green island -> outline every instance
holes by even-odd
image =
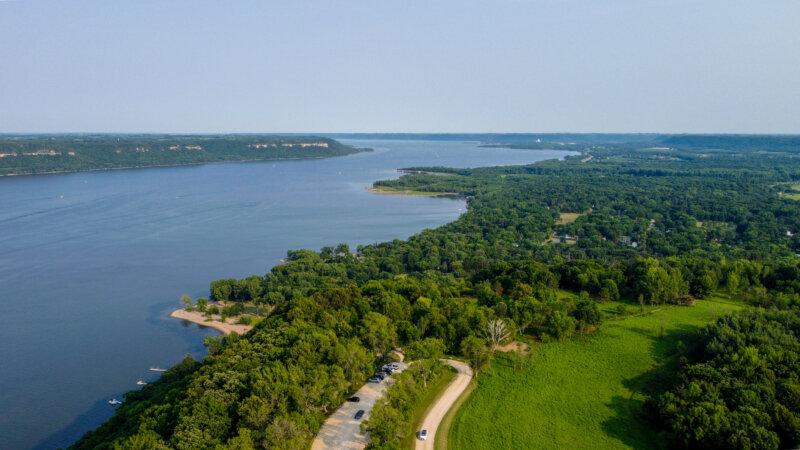
[[[214,281],[203,303],[243,304],[259,315],[248,332],[206,339],[209,355],[199,362],[188,357],[156,382],[127,394],[114,417],[72,445],[77,449],[307,449],[325,420],[385,362],[393,349],[402,348],[411,364],[407,376],[399,375],[364,427],[372,432],[369,448],[395,449],[412,447],[418,421],[449,374],[437,360],[444,355],[468,362],[475,372],[474,384],[438,428],[437,448],[790,448],[800,442],[800,203],[780,195],[788,184],[800,182],[800,136],[580,135],[573,139],[513,144],[521,148],[570,148],[581,155],[524,166],[468,169],[410,168],[399,180],[377,182],[375,187],[430,193],[456,193],[467,198],[468,210],[453,223],[400,240],[351,249],[346,245],[288,252],[286,261],[262,276]]]
[[[184,165],[220,162],[318,158],[346,155],[364,150],[344,145],[332,139],[312,136],[287,136],[247,134],[239,135],[194,135],[65,134],[61,135],[0,135],[0,176],[37,174]]]

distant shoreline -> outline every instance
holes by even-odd
[[[252,329],[252,325],[236,324],[227,322],[223,322],[220,316],[214,315],[209,319],[202,313],[198,311],[188,311],[182,308],[173,311],[170,315],[170,317],[190,322],[202,326],[209,327],[228,335],[234,332],[241,335],[245,334]]]
[[[99,168],[51,171],[24,173],[14,173],[0,174],[0,177],[17,177],[47,175],[54,175],[75,173],[96,172],[101,172],[119,170],[135,170],[153,168],[164,168],[190,166],[221,164],[258,162],[279,161],[288,161],[326,159],[341,156],[346,156],[354,153],[340,155],[320,156],[294,157],[280,158],[237,159],[231,160],[180,163],[172,164],[162,164],[127,166]],[[366,150],[362,150],[356,153],[360,153]]]

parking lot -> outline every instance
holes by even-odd
[[[360,398],[360,402],[351,402],[347,401],[334,413],[326,420],[312,444],[312,450],[335,449],[363,449],[368,443],[367,437],[360,432],[360,424],[368,419],[375,403],[381,397],[391,381],[391,376],[378,383],[367,383],[352,395]],[[366,414],[359,420],[353,419],[358,410],[364,410]],[[405,363],[399,363],[400,367],[398,373],[406,368]]]

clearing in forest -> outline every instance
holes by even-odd
[[[580,217],[585,214],[581,213],[561,212],[558,219],[556,222],[556,225],[564,225],[572,223],[576,221]]]
[[[779,193],[780,197],[796,201],[800,201],[800,183],[794,183],[789,185],[788,184],[786,191],[784,191]]]
[[[660,391],[673,376],[678,358],[700,328],[724,314],[740,309],[742,305],[719,297],[696,302],[695,306],[662,306],[648,314],[617,319],[611,313],[618,304],[612,303],[603,305],[608,317],[599,330],[591,335],[574,337],[562,342],[539,343],[532,346],[529,357],[498,353],[491,365],[477,377],[477,387],[457,413],[448,437],[448,447],[452,449],[545,448],[597,449],[632,448],[666,448],[665,443],[644,417],[643,404],[648,390]]]

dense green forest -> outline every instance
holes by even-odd
[[[686,447],[719,449],[734,448],[766,449],[771,448],[795,448],[800,438],[800,317],[796,296],[790,309],[760,309],[722,318],[704,331],[696,352],[683,362],[678,387],[660,397],[658,406],[665,421],[679,443]]]
[[[720,290],[752,301],[754,312],[725,320],[697,340],[708,340],[707,350],[685,365],[684,384],[660,398],[654,415],[678,446],[736,446],[740,423],[751,423],[758,449],[798,444],[800,436],[800,402],[794,401],[799,364],[793,347],[777,355],[775,342],[796,345],[796,299],[800,289],[800,203],[779,194],[800,179],[800,142],[797,138],[703,137],[648,137],[638,142],[581,141],[564,144],[582,155],[525,166],[475,169],[411,168],[401,179],[376,183],[383,186],[429,192],[457,192],[468,199],[468,211],[451,224],[401,240],[350,249],[347,245],[289,252],[285,262],[263,276],[212,282],[210,295],[215,300],[245,301],[268,306],[271,313],[246,335],[208,339],[209,356],[200,362],[188,360],[167,373],[162,380],[130,394],[112,419],[74,444],[77,449],[104,448],[306,448],[323,422],[366,379],[391,348],[417,349],[432,348],[466,359],[478,370],[491,358],[495,344],[486,324],[502,321],[513,335],[542,340],[568,339],[603,326],[599,303],[620,300],[639,306],[662,304],[692,305]],[[682,416],[680,404],[743,411],[738,419],[698,437],[694,418]],[[727,378],[734,387],[753,379],[741,373],[767,373],[766,387],[754,394],[737,389],[694,395],[694,385]],[[769,336],[751,342],[728,335],[728,328],[742,334],[771,329]],[[554,147],[558,142],[512,143],[527,148]],[[740,354],[752,363],[731,364]],[[702,395],[718,395],[707,402]]]
[[[332,139],[309,136],[239,135],[77,135],[0,135],[0,175],[13,175],[110,169],[193,164],[228,161],[237,161],[312,158],[346,155],[360,150],[342,144]]]

